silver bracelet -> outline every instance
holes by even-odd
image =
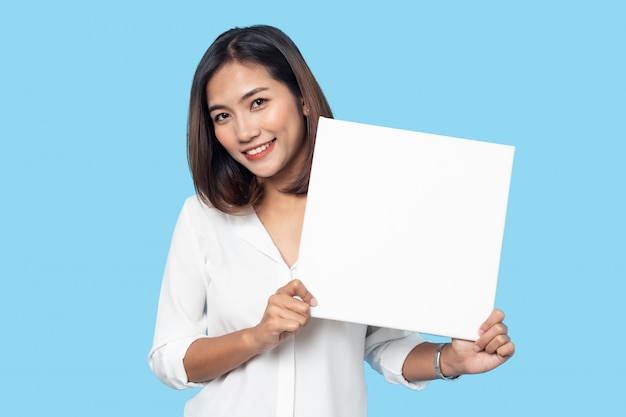
[[[433,362],[434,367],[437,377],[440,379],[448,381],[453,381],[459,378],[461,375],[451,376],[444,376],[441,370],[441,353],[443,349],[448,343],[441,343],[436,350],[434,355]]]

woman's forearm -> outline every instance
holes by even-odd
[[[440,355],[434,356],[439,344],[423,343],[415,347],[406,358],[403,367],[403,376],[409,381],[421,381],[434,379],[441,376],[436,373],[434,364],[436,359],[443,377],[450,377],[465,374],[474,374],[486,372],[496,368],[508,360],[515,353],[515,347],[508,334],[508,327],[503,323],[504,313],[500,310],[494,309],[488,318],[480,327],[478,331],[479,336],[476,341],[472,341],[457,339],[452,339],[450,343],[444,345]]]
[[[195,341],[190,345],[184,357],[183,362],[189,382],[205,382],[216,378],[236,368],[261,352],[253,346],[250,329],[245,329],[222,336],[210,338],[202,338]]]
[[[424,342],[415,347],[408,355],[404,363],[402,372],[404,377],[407,381],[425,381],[439,378],[435,371],[433,360],[437,349],[439,345],[434,343]],[[446,376],[452,376],[459,375],[459,372],[452,367],[445,358],[447,358],[450,345],[446,345],[441,353],[440,365],[442,374]]]

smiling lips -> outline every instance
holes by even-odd
[[[272,140],[266,143],[254,148],[243,152],[247,159],[252,160],[258,159],[262,157],[267,154],[274,144],[276,139],[272,139]]]

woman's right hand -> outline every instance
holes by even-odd
[[[258,354],[272,349],[279,345],[287,336],[296,332],[310,320],[310,307],[317,305],[317,301],[299,280],[292,280],[270,297],[264,315],[258,325],[216,337],[207,337],[199,338],[190,345],[183,360],[184,367],[189,381],[196,382],[205,382],[218,377],[236,368]]]
[[[252,333],[252,339],[259,352],[268,351],[278,346],[288,336],[295,333],[301,328],[306,325],[310,318],[310,307],[317,306],[317,301],[300,280],[294,279],[284,286],[278,289],[276,293],[270,296],[265,312],[259,324],[251,329]]]

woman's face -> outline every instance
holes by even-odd
[[[233,158],[257,176],[281,184],[291,182],[298,172],[305,157],[304,140],[306,129],[302,99],[294,96],[286,85],[272,78],[264,67],[259,65],[232,62],[226,64],[217,71],[209,81],[206,89],[208,101],[209,115],[213,121],[215,134],[218,140]]]

